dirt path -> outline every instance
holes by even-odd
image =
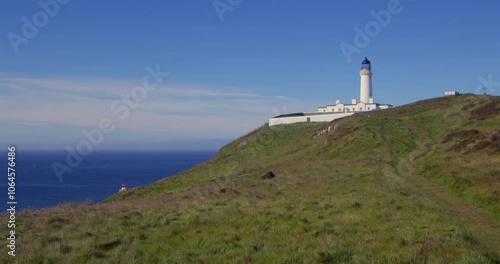
[[[418,173],[415,167],[414,160],[415,158],[428,152],[428,147],[423,146],[421,149],[414,152],[407,158],[401,161],[398,168],[399,171],[407,172],[408,177],[404,177],[408,182],[423,192],[435,197],[449,208],[453,219],[465,229],[469,231],[482,247],[500,254],[500,224],[495,218],[493,214],[485,209],[474,206],[458,196],[448,189],[442,186],[435,184]]]

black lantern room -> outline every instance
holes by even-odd
[[[367,58],[366,56],[365,58],[362,62],[362,66],[361,69],[366,69],[370,70],[371,68],[371,63]]]

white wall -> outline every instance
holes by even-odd
[[[378,105],[374,103],[366,103],[360,102],[355,105],[348,105],[340,104],[332,106],[320,107],[318,108],[318,112],[323,113],[338,113],[351,112],[370,111],[380,109],[388,109],[390,105],[383,105],[385,104]]]
[[[307,117],[305,116],[295,116],[293,117],[274,118],[270,118],[269,121],[269,126],[284,124],[289,124],[301,122],[307,122]]]
[[[283,124],[289,124],[301,122],[307,122],[307,118],[310,118],[310,122],[329,122],[334,120],[340,118],[352,115],[355,113],[353,112],[349,112],[351,113],[337,113],[325,114],[317,115],[295,116],[291,117],[275,118],[270,118],[269,121],[269,126],[271,126]]]
[[[329,122],[334,120],[340,118],[352,115],[355,113],[333,113],[331,114],[319,115],[305,116],[311,118],[311,122]]]
[[[389,109],[390,108],[389,105],[381,105],[380,104],[379,109]]]

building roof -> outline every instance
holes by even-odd
[[[340,114],[337,112],[315,112],[307,113],[299,112],[301,113],[297,113],[285,114],[273,117],[274,118],[283,118],[290,117],[307,116],[323,115]]]
[[[305,116],[304,113],[292,113],[290,114],[283,114],[278,116],[272,117],[275,118],[291,117],[300,116]]]

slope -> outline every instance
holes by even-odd
[[[69,204],[42,211],[24,211],[19,217],[18,262],[98,262],[232,263],[236,262],[275,263],[336,263],[437,262],[490,263],[499,262],[499,152],[498,137],[500,97],[464,95],[431,99],[389,110],[356,115],[325,124],[298,124],[269,127],[265,125],[225,146],[210,160],[181,173],[150,185],[120,193],[99,204]]]

